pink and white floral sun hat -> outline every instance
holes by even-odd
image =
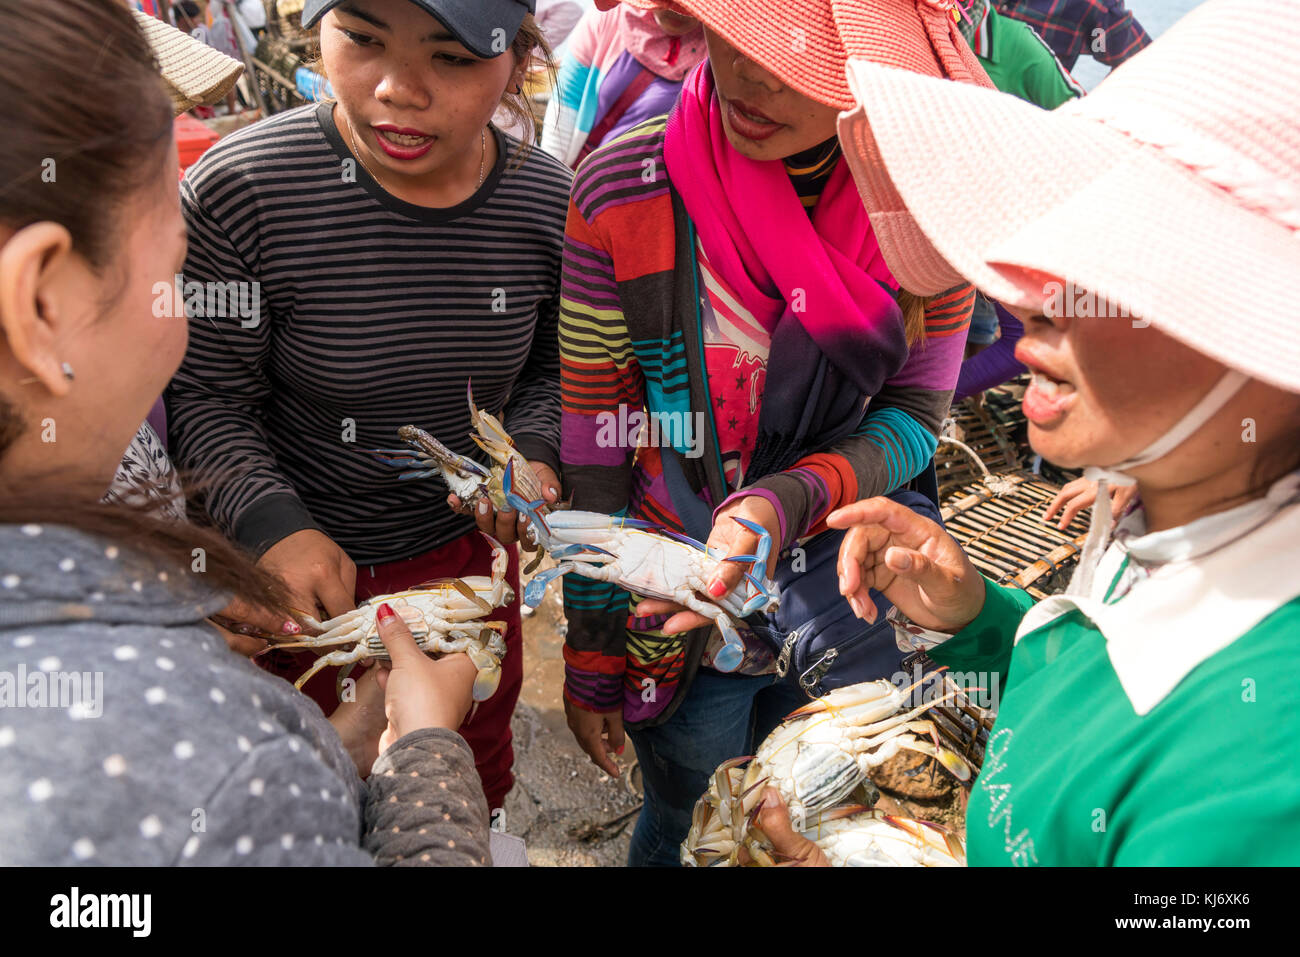
[[[1004,303],[1043,312],[1047,283],[1056,278],[1086,290],[1252,378],[1300,392],[1300,40],[1300,0],[1209,0],[1104,80],[1092,94],[1049,112],[997,91],[887,68],[851,53],[847,79],[860,108],[841,116],[840,134],[886,261],[903,286],[921,295],[935,294],[966,279]],[[962,189],[973,171],[980,176],[980,190]]]

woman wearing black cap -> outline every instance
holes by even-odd
[[[398,427],[416,423],[462,454],[474,453],[465,395],[471,377],[476,404],[501,417],[552,500],[558,499],[559,361],[556,340],[560,267],[570,174],[560,163],[497,130],[489,121],[501,105],[527,115],[520,82],[542,40],[527,0],[308,0],[302,23],[319,27],[321,60],[336,99],[284,113],[223,140],[190,171],[181,191],[191,239],[184,280],[244,291],[240,309],[192,315],[189,354],[167,392],[171,444],[180,465],[223,476],[207,491],[206,509],[222,528],[287,583],[298,609],[325,618],[350,610],[359,600],[436,578],[489,573],[491,552],[474,525],[509,545],[518,537],[514,514],[461,515],[445,506],[441,484],[405,482],[364,450],[394,446]],[[474,751],[491,808],[499,808],[512,784],[509,719],[522,682],[518,603],[493,613],[510,624],[501,686],[462,730]],[[309,693],[328,706],[336,702],[332,669]],[[512,554],[509,576],[518,594],[517,561]],[[296,678],[302,661],[283,665]]]

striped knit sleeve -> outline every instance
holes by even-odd
[[[962,358],[975,294],[974,286],[961,286],[933,297],[926,307],[924,340],[913,347],[903,368],[872,399],[862,421],[854,434],[821,452],[806,456],[785,472],[763,478],[750,488],[735,493],[723,505],[758,488],[777,499],[784,517],[785,545],[824,530],[827,514],[856,500],[892,493],[920,473],[933,457],[942,423],[948,412]]]
[[[558,337],[560,299],[558,286],[555,295],[539,304],[537,322],[528,359],[520,373],[505,409],[503,423],[521,454],[530,461],[538,461],[550,466],[559,476],[561,469],[558,449],[560,429],[560,363]]]
[[[559,327],[561,363],[561,455],[565,487],[576,509],[619,515],[626,514],[630,492],[633,449],[627,448],[608,421],[622,404],[636,411],[644,406],[644,382],[631,345],[612,260],[600,233],[590,225],[577,206],[571,203],[566,231]],[[568,627],[564,652],[566,665],[565,696],[574,705],[595,712],[622,711],[628,593],[613,584],[569,574],[564,577],[564,604]],[[580,172],[574,187],[575,198],[584,191],[584,175]]]
[[[214,217],[188,177],[181,186],[182,204],[189,234],[189,247],[183,275],[187,287],[196,282],[207,288],[235,288],[235,282],[248,289],[258,309],[251,319],[209,315],[206,309],[191,310],[186,357],[165,391],[170,452],[180,469],[196,474],[204,484],[207,511],[227,534],[257,555],[297,530],[319,527],[278,468],[263,426],[261,410],[272,388],[264,371],[271,345],[271,324],[255,275],[228,233],[228,225]],[[240,209],[238,184],[229,208]],[[220,179],[209,167],[210,180]],[[231,184],[223,183],[229,197]]]

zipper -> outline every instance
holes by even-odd
[[[796,629],[789,634],[785,641],[779,654],[776,663],[776,672],[780,678],[785,678],[789,670],[790,662],[794,647],[800,636],[800,629]]]
[[[824,653],[820,659],[800,676],[799,684],[810,697],[819,697],[814,691],[831,668],[838,655],[838,648],[833,647]]]

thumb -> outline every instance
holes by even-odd
[[[886,551],[884,557],[886,566],[897,575],[921,585],[934,573],[933,563],[919,551],[899,546],[891,546]]]
[[[387,651],[394,667],[409,666],[418,661],[423,655],[405,622],[391,607],[388,603],[382,603],[375,612],[379,636]]]
[[[607,738],[610,751],[618,755],[623,751],[625,744],[624,730],[621,716],[617,714],[610,714],[606,719]]]
[[[758,816],[759,827],[767,837],[776,852],[787,859],[798,861],[806,860],[819,850],[813,842],[794,831],[787,808],[776,789],[770,787],[765,790],[763,804]]]

